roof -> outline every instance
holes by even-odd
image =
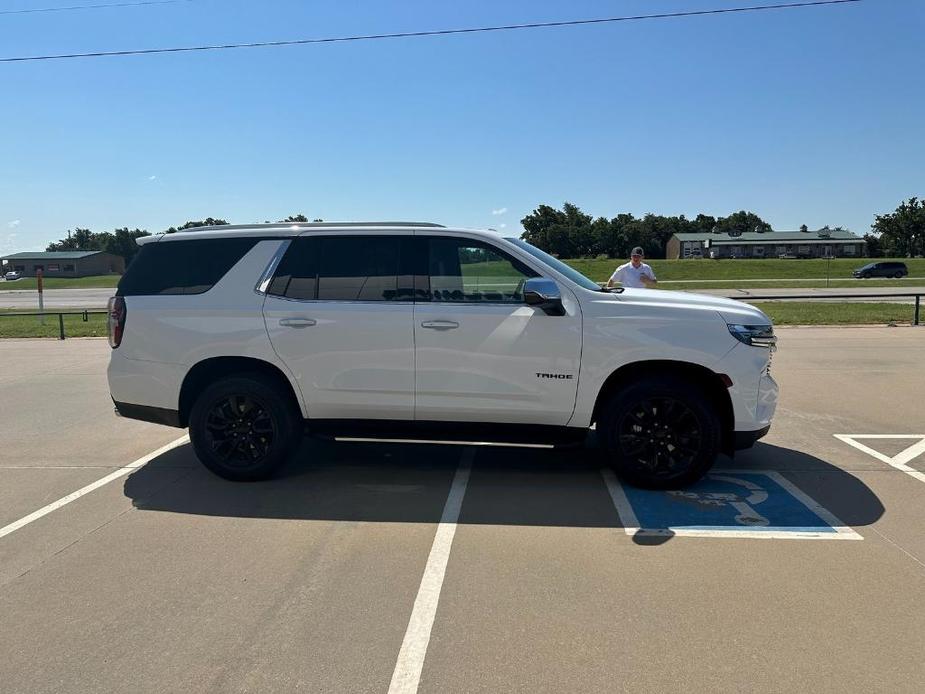
[[[282,222],[274,223],[223,225],[191,227],[174,233],[187,232],[263,229],[291,229],[365,227],[423,227],[444,228],[444,225],[430,222],[384,221],[361,222],[341,221],[335,222]]]
[[[746,232],[734,237],[727,233],[680,233],[673,235],[681,241],[701,241],[710,240],[712,244],[721,244],[728,243],[732,244],[763,243],[767,244],[788,243],[808,243],[819,242],[824,243],[839,242],[863,242],[862,238],[849,231],[829,231],[827,236],[821,236],[819,231],[802,232],[798,231],[772,231],[768,232]]]
[[[362,230],[367,231],[424,228],[432,228],[447,229],[444,225],[428,222],[378,221],[376,222],[322,222],[300,223],[271,223],[193,227],[168,234],[159,234],[137,238],[135,242],[139,245],[156,242],[163,239],[175,239],[182,240],[199,238],[206,234],[217,237],[232,236],[265,236],[269,234],[275,237],[297,236],[308,231],[317,230]]]
[[[54,260],[59,260],[78,259],[102,253],[103,251],[96,250],[94,251],[73,251],[51,252],[22,252],[2,257],[5,259],[31,259]]]

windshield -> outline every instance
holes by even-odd
[[[600,285],[591,280],[573,268],[554,257],[519,238],[507,237],[506,239],[519,247],[565,276],[573,282],[586,289],[600,291],[601,289]]]

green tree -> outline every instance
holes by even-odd
[[[126,227],[115,229],[112,234],[106,234],[103,250],[110,253],[124,257],[127,266],[136,255],[140,249],[136,242],[137,238],[150,235],[146,230],[136,229],[130,230]]]
[[[203,220],[189,221],[178,227],[171,227],[166,230],[166,233],[174,233],[178,231],[207,226],[217,226],[230,224],[226,220],[209,217]]]
[[[139,248],[135,242],[136,238],[149,235],[147,231],[139,229],[130,230],[126,228],[116,229],[112,232],[102,232],[96,233],[84,228],[76,228],[73,233],[69,230],[66,237],[47,246],[47,251],[102,251],[123,257],[127,265],[137,253]]]
[[[691,232],[709,233],[712,232],[717,222],[716,218],[712,216],[702,214],[698,214],[695,218],[692,223],[695,228]]]
[[[566,227],[566,214],[547,205],[540,205],[530,214],[524,217],[521,221],[524,230],[523,239],[551,254],[567,257],[567,239],[563,237],[563,231]]]
[[[875,221],[872,225],[872,231],[879,235],[883,252],[891,256],[904,257],[925,253],[925,205],[915,196],[906,201],[902,201],[893,213],[875,216]]]
[[[752,212],[742,210],[723,218],[717,219],[716,230],[719,233],[723,233],[736,232],[740,233],[753,232],[768,232],[772,231],[771,225]]]
[[[309,221],[307,217],[301,213],[296,215],[291,215],[286,218],[278,221],[281,223],[305,223]]]
[[[56,251],[79,251],[102,250],[103,241],[98,234],[96,234],[89,229],[77,227],[73,233],[68,229],[66,237],[48,245],[46,250],[51,252]]]
[[[863,238],[866,243],[867,257],[882,257],[883,253],[881,241],[879,236],[870,233],[866,233]]]

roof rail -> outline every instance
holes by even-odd
[[[178,230],[178,232],[195,231],[193,232],[206,231],[252,229],[257,228],[262,229],[321,228],[390,227],[445,228],[445,225],[429,222],[379,221],[369,221],[365,222],[288,222],[221,225],[194,227]]]

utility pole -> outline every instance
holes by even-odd
[[[44,326],[44,311],[43,288],[43,269],[37,269],[36,274],[38,294],[38,298],[40,317],[40,324]]]

